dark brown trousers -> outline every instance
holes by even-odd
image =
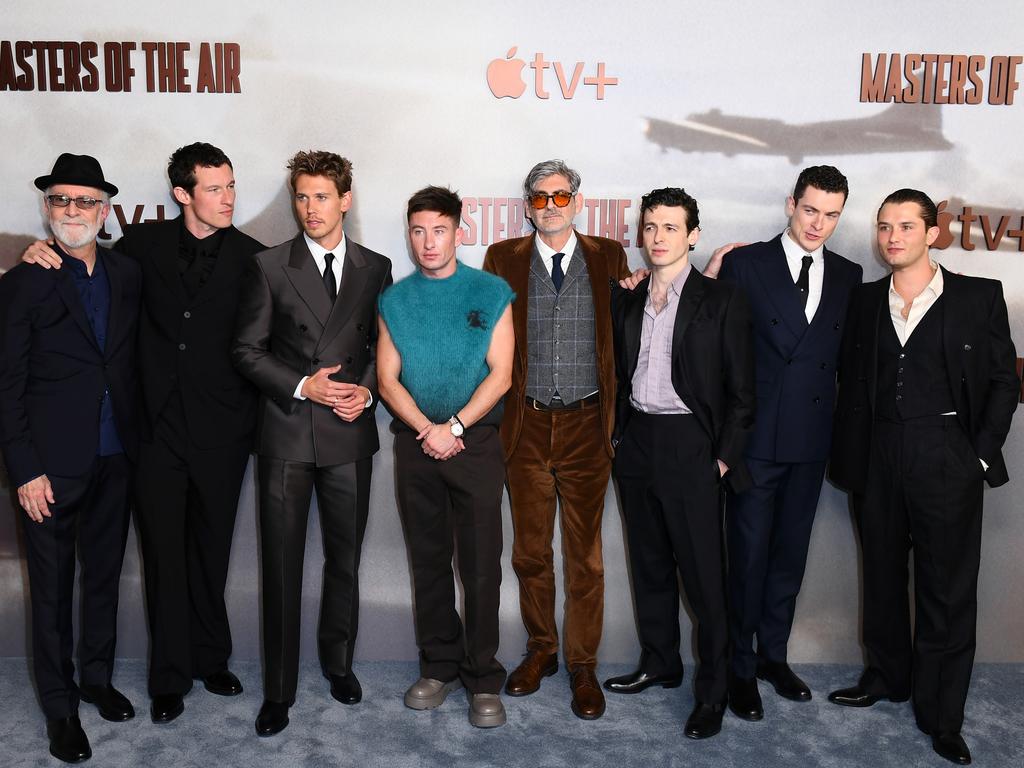
[[[564,660],[570,667],[579,665],[594,666],[603,626],[604,586],[601,528],[611,463],[604,446],[603,425],[597,403],[577,411],[542,411],[526,408],[520,438],[506,468],[514,534],[512,563],[520,584],[520,611],[529,636],[528,649],[552,654],[558,650],[558,633],[555,617],[555,590],[552,543],[557,499],[561,507],[561,534],[564,560],[565,608],[563,631]]]

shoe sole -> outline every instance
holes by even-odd
[[[484,729],[498,727],[506,724],[507,720],[507,716],[504,708],[499,712],[494,714],[486,715],[477,714],[473,712],[471,702],[469,714],[469,722],[474,727]]]
[[[507,683],[505,687],[505,693],[510,696],[519,697],[530,695],[538,691],[540,687],[540,681],[537,686],[531,689],[514,691],[509,688]],[[558,666],[557,665],[541,672],[541,678],[544,678],[552,676],[556,674],[558,670]]]
[[[624,689],[616,688],[605,685],[604,689],[612,693],[621,694],[632,695],[641,693],[646,690],[653,687],[659,686],[666,689],[672,689],[680,687],[683,681],[681,677],[680,679],[659,683],[651,683],[638,688]]]
[[[438,693],[428,698],[422,698],[411,696],[408,692],[405,694],[404,701],[405,706],[411,709],[422,711],[433,709],[442,705],[450,693],[461,688],[462,684],[460,678],[444,684]]]

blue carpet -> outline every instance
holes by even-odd
[[[262,699],[259,669],[253,662],[233,665],[246,690],[240,697],[222,698],[209,694],[199,684],[186,698],[186,713],[170,725],[158,726],[149,721],[143,662],[119,660],[114,684],[134,702],[138,715],[126,724],[102,721],[94,707],[83,703],[80,716],[95,753],[88,765],[157,768],[335,766],[426,768],[437,766],[526,766],[542,768],[597,766],[682,766],[759,768],[817,766],[950,766],[931,752],[929,740],[916,729],[909,704],[882,703],[865,710],[844,709],[827,703],[827,691],[855,682],[857,668],[837,665],[801,665],[795,668],[813,689],[814,699],[804,705],[783,700],[762,683],[766,719],[756,724],[742,721],[727,713],[720,736],[697,743],[682,736],[682,725],[693,704],[691,688],[652,689],[635,696],[609,696],[606,716],[590,723],[579,720],[569,710],[568,678],[564,672],[545,680],[539,693],[523,698],[502,697],[508,712],[508,725],[487,731],[469,726],[464,691],[455,692],[440,709],[418,713],[402,706],[402,693],[417,675],[416,665],[408,662],[357,662],[356,670],[364,689],[364,702],[351,708],[331,700],[328,684],[314,665],[304,665],[290,726],[275,738],[256,738],[252,725]],[[978,766],[1024,766],[1024,664],[976,665],[963,732]],[[61,765],[48,754],[44,720],[37,706],[25,659],[0,659],[0,767]],[[601,665],[600,678],[628,671],[623,665]]]

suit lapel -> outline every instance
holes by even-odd
[[[673,331],[672,356],[675,361],[682,353],[682,344],[684,335],[688,326],[692,320],[703,298],[705,290],[703,283],[703,278],[695,269],[691,268],[691,272],[684,284],[679,300]]]
[[[357,305],[359,296],[364,292],[368,279],[367,261],[359,245],[348,238],[346,245],[346,250],[338,295],[332,308],[324,331],[317,345],[317,353],[332,340],[348,321]],[[321,279],[321,291],[326,297]]]
[[[964,307],[963,298],[959,289],[961,284],[957,275],[953,275],[940,265],[939,269],[943,269],[943,294],[946,298],[943,310],[943,347],[947,373],[951,384],[962,377],[963,349],[959,332],[964,326],[963,319],[964,315],[952,309]],[[958,407],[958,414],[962,407],[960,395],[962,391],[961,387],[951,386],[952,391]]]
[[[633,292],[627,294],[629,298],[624,315],[624,333],[625,357],[627,364],[627,381],[631,383],[636,370],[641,343],[642,330],[644,311],[650,283],[649,276],[639,283]]]
[[[783,234],[772,241],[773,246],[766,258],[757,262],[757,268],[762,280],[765,292],[784,322],[798,340],[805,335],[808,325],[804,311],[800,304],[799,293],[792,278],[781,241]]]
[[[101,352],[94,333],[82,306],[81,299],[75,286],[71,268],[58,270],[57,279],[57,290],[69,312],[83,334],[89,341],[97,352]],[[74,258],[70,255],[65,258]]]
[[[332,310],[321,275],[301,233],[292,241],[289,263],[283,267],[286,276],[292,284],[296,292],[322,326],[326,326]]]
[[[534,250],[534,238],[524,238],[513,252],[507,264],[507,281],[517,296],[512,306],[516,353],[520,367],[525,370],[527,359],[527,319],[529,304],[529,277]]]

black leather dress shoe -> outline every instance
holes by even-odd
[[[626,694],[632,694],[639,693],[654,685],[660,685],[665,688],[674,688],[680,686],[683,678],[682,674],[675,676],[668,675],[654,676],[639,669],[629,674],[610,678],[603,683],[603,687],[610,692]]]
[[[81,726],[79,716],[75,715],[67,718],[51,719],[47,721],[47,734],[50,742],[49,749],[51,755],[65,762],[75,763],[87,760],[93,755],[86,735]]]
[[[129,720],[134,717],[135,713],[133,706],[128,699],[108,683],[106,686],[80,686],[80,697],[82,701],[95,705],[103,719],[116,722]]]
[[[763,719],[763,707],[756,679],[750,678],[732,677],[729,682],[728,705],[732,712],[739,718],[750,721],[759,721]]]
[[[801,702],[810,701],[812,697],[809,687],[794,673],[786,662],[775,662],[763,660],[758,662],[756,673],[757,678],[770,683],[774,688],[777,694],[789,700]]]
[[[290,704],[268,700],[264,700],[255,723],[257,736],[266,737],[274,735],[282,731],[289,723],[288,711]]]
[[[725,708],[725,702],[714,705],[698,702],[688,718],[686,723],[684,732],[686,737],[694,739],[703,739],[719,734]]]
[[[353,705],[361,701],[362,697],[362,691],[360,683],[355,674],[351,672],[346,675],[336,675],[332,674],[328,675],[330,682],[332,697],[344,704]]]
[[[933,750],[939,755],[949,761],[962,765],[970,765],[972,760],[968,746],[959,733],[941,733],[932,735],[932,742]]]
[[[835,704],[850,707],[870,707],[879,701],[887,699],[892,702],[905,702],[910,697],[895,697],[884,694],[876,694],[869,691],[859,683],[854,686],[834,691],[828,695],[828,700]]]
[[[162,694],[153,697],[151,704],[151,716],[152,722],[161,724],[171,722],[184,712],[184,707],[183,696],[180,694]]]
[[[222,696],[234,696],[243,693],[243,688],[237,677],[230,671],[225,669],[203,678],[204,687],[211,693]]]

